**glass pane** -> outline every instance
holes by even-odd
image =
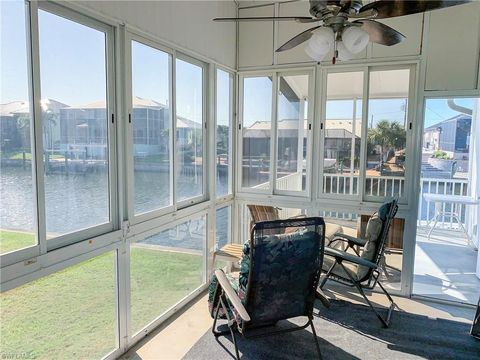
[[[165,207],[172,204],[170,177],[172,163],[170,158],[171,134],[170,99],[170,55],[161,51],[132,40],[132,101],[133,107],[132,111],[134,155],[134,204],[135,214],[146,212]]]
[[[107,97],[106,87],[106,35],[102,32],[44,11],[39,10],[40,77],[41,81],[43,136],[44,151],[46,218],[47,237],[53,237],[109,222],[110,217],[109,200]]]
[[[32,121],[32,115],[30,110],[28,73],[30,68],[27,53],[28,43],[27,39],[26,8],[24,1],[10,1],[1,3],[0,20],[1,45],[0,60],[0,71],[1,77],[0,86],[0,254],[9,252],[37,244],[35,225],[34,188],[31,133]]]
[[[242,187],[251,187],[259,189],[269,189],[270,155],[271,119],[272,101],[272,79],[269,77],[252,77],[244,79],[243,94],[243,104],[242,159]]]
[[[173,306],[204,283],[204,275],[205,263],[204,254],[206,239],[206,216],[200,216],[177,226],[146,238],[140,241],[131,244],[131,258],[130,262],[131,284],[131,305],[132,327],[133,334],[139,331],[145,326]]]
[[[226,195],[232,192],[231,187],[232,155],[231,151],[232,147],[232,131],[233,109],[233,75],[227,72],[217,69],[216,118],[217,122],[216,135],[216,193],[217,197]]]
[[[308,75],[297,75],[293,76],[279,76],[277,135],[277,153],[276,190],[299,191],[305,190],[306,184],[307,144],[308,124],[309,80]]]
[[[362,105],[363,83],[363,72],[348,72],[346,73],[329,73],[327,79],[327,91],[323,169],[323,192],[329,194],[352,195],[359,195],[358,183],[360,163],[360,151],[362,132]]]
[[[478,207],[466,204],[471,200],[479,197],[480,193],[478,166],[479,162],[478,141],[480,137],[480,98],[440,98],[425,100],[424,122],[419,203],[416,238],[413,293],[438,299],[476,304],[480,293],[480,268],[477,262],[478,254]]]
[[[18,354],[10,358],[35,359],[98,359],[102,358],[117,347],[117,322],[116,279],[115,252],[110,252],[94,258],[0,294],[0,308],[1,328],[0,345],[3,357],[7,354]]]
[[[177,167],[176,190],[177,202],[190,198],[203,195],[203,84],[203,68],[176,58],[176,110],[177,114],[176,125],[176,145],[177,157],[176,161]]]
[[[231,243],[231,206],[227,206],[216,210],[216,241],[215,250],[221,249],[224,246]]]
[[[407,121],[410,69],[374,71],[370,73],[367,144],[365,191],[366,196],[373,196],[388,197],[396,195],[402,196],[405,189],[406,143],[406,125]]]

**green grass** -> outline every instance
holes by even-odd
[[[116,347],[116,309],[114,252],[110,252],[9,291],[0,295],[0,342],[1,354],[26,354],[37,359],[93,359],[102,357]],[[168,252],[134,247],[131,250],[132,327],[135,332],[139,330],[201,284],[202,259],[200,255]]]
[[[6,230],[0,230],[0,255],[11,251],[20,249],[29,246],[35,245],[37,242],[34,234],[26,232],[18,232]]]

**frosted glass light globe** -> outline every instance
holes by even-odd
[[[314,31],[311,40],[311,48],[318,53],[322,54],[326,54],[333,48],[334,40],[334,33],[332,29],[328,27],[323,27]]]
[[[344,43],[341,41],[337,42],[338,59],[342,61],[344,61],[351,60],[354,56],[346,47]]]
[[[316,61],[319,62],[323,60],[327,54],[329,52],[322,53],[318,52],[314,46],[312,46],[312,37],[306,44],[304,48],[305,53],[310,57]]]
[[[353,54],[356,54],[362,51],[367,45],[369,41],[369,34],[361,28],[354,26],[350,26],[343,31],[342,38],[344,45],[349,52]]]

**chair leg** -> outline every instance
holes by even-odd
[[[389,320],[391,315],[391,311],[393,310],[391,305],[388,311],[386,319],[383,318],[377,310],[371,303],[367,297],[366,296],[361,286],[361,284],[352,277],[348,271],[341,262],[340,264],[344,270],[350,278],[352,282],[355,286],[366,302],[376,315],[381,322],[383,326],[383,327],[388,328],[389,324]],[[392,305],[393,301],[393,300],[388,293],[386,293],[388,298]],[[385,293],[386,292],[383,287],[382,285],[381,287]],[[378,283],[378,276],[375,278]]]
[[[310,318],[310,324],[315,343],[318,356],[319,359],[322,360],[322,357],[318,340],[314,326],[312,321]]]
[[[390,305],[387,314],[386,320],[385,320],[388,325],[390,322],[391,315],[395,307],[395,304],[392,298],[388,292],[381,283],[378,279],[378,274],[377,276],[377,282],[381,289],[388,299],[390,303]]]
[[[319,287],[321,290],[327,281],[329,277],[337,263],[336,260],[334,263],[327,272],[323,279],[322,280],[319,286]]]
[[[215,313],[214,324],[213,322],[212,331],[216,338],[217,337],[230,333],[234,345],[236,358],[238,360],[240,360],[239,352],[234,331],[234,327],[236,323],[235,320],[230,317],[227,306],[225,305],[227,301],[224,301],[224,294],[222,294],[219,300]],[[216,331],[216,323],[218,318],[220,307],[223,308],[227,318],[228,324],[228,330],[222,331]]]

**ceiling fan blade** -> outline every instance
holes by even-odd
[[[280,52],[291,49],[310,39],[313,31],[321,27],[322,26],[317,26],[306,30],[292,38],[277,49],[276,52]]]
[[[234,22],[243,21],[295,21],[301,23],[317,22],[321,20],[318,19],[309,17],[244,17],[240,18],[214,18],[213,21],[220,22],[225,22],[236,21]]]
[[[373,9],[378,13],[374,18],[379,19],[402,16],[449,7],[463,4],[471,2],[471,0],[417,0],[413,1],[399,0],[382,0],[370,3],[362,7],[358,12],[361,13]]]
[[[389,26],[372,20],[357,20],[352,23],[362,24],[361,28],[367,32],[370,37],[370,41],[379,44],[383,45],[390,46],[397,44],[405,40],[405,36]]]
[[[377,22],[372,20],[358,20],[353,22],[361,24],[361,28],[367,32],[370,37],[370,41],[383,45],[387,46],[391,46],[397,44],[401,42],[405,39],[404,35],[392,28],[382,23]]]

